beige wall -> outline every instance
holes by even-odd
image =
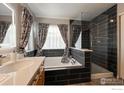
[[[123,62],[124,60],[122,60],[123,59],[123,56],[124,54],[123,51],[124,51],[124,48],[120,46],[123,46],[124,43],[123,43],[123,40],[124,40],[124,35],[122,34],[122,32],[120,28],[121,27],[121,20],[120,20],[121,15],[123,15],[124,14],[124,3],[117,4],[117,47],[118,47],[118,57],[117,57],[118,60],[117,62],[118,63],[118,77],[121,77],[120,71],[122,71],[123,70],[124,71],[124,69],[122,68],[122,66],[121,66],[121,62]],[[122,38],[123,37],[123,39]],[[124,66],[123,67],[124,67]]]
[[[118,11],[117,9],[118,14],[120,14],[124,12],[124,3],[119,3],[121,4],[117,4],[118,8]]]
[[[0,15],[0,21],[7,21],[11,22],[12,20],[12,16]]]
[[[65,19],[59,19],[51,18],[47,18],[37,17],[37,22],[42,23],[55,24],[69,24],[69,20]]]

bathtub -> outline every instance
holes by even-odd
[[[90,72],[89,69],[90,68],[85,68],[85,65],[83,65],[80,63],[79,62],[75,62],[75,64],[70,63],[72,62],[66,63],[61,63],[61,61],[62,57],[46,57],[45,62],[44,60],[45,76],[45,85],[65,85],[85,82],[89,82],[91,79],[90,74],[92,74],[88,72]]]
[[[52,70],[65,69],[71,68],[82,67],[82,63],[81,65],[80,63],[76,61],[75,63],[67,62],[69,63],[62,63],[61,61],[62,57],[46,57],[44,64],[45,71]]]

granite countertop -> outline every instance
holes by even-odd
[[[1,77],[0,81],[0,85],[28,85],[30,81],[38,69],[41,65],[42,64],[43,64],[45,57],[27,57],[23,58],[19,60],[17,60],[17,63],[15,62],[17,65],[19,61],[20,63],[23,62],[23,64],[17,66],[19,66],[24,65],[21,67],[24,67],[18,70],[13,72],[5,73],[0,72],[0,79]],[[13,65],[15,64],[10,64],[14,67]],[[16,66],[15,68],[17,68]],[[6,77],[8,78],[5,78]]]

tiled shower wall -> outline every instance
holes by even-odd
[[[93,19],[90,24],[91,38],[91,44],[92,42],[91,48],[93,49],[92,62],[93,62],[113,72],[114,72],[115,77],[117,73],[117,32],[116,34],[117,28],[117,5],[115,5],[109,9],[108,10],[104,12],[100,15]]]
[[[90,34],[89,23],[91,22],[86,21],[82,21],[82,48],[88,48],[89,49],[91,44],[90,43]]]
[[[75,39],[76,41],[79,36],[81,31],[82,31],[81,26],[81,21],[79,20],[70,20],[70,33],[71,37],[70,35],[71,43],[71,47],[75,47]]]
[[[75,43],[75,39],[79,37],[80,32],[82,32],[82,40],[81,44],[82,42],[81,47],[84,48],[90,48],[90,37],[89,32],[90,34],[89,26],[89,22],[88,21],[74,20],[70,20],[70,29],[71,39],[72,43],[71,41],[71,47],[72,47],[76,46],[74,45]],[[73,33],[73,37],[72,35]]]

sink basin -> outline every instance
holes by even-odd
[[[14,63],[11,63],[0,68],[0,74],[4,74],[8,73],[15,72],[29,66],[33,64],[32,62],[28,61],[18,61]]]

